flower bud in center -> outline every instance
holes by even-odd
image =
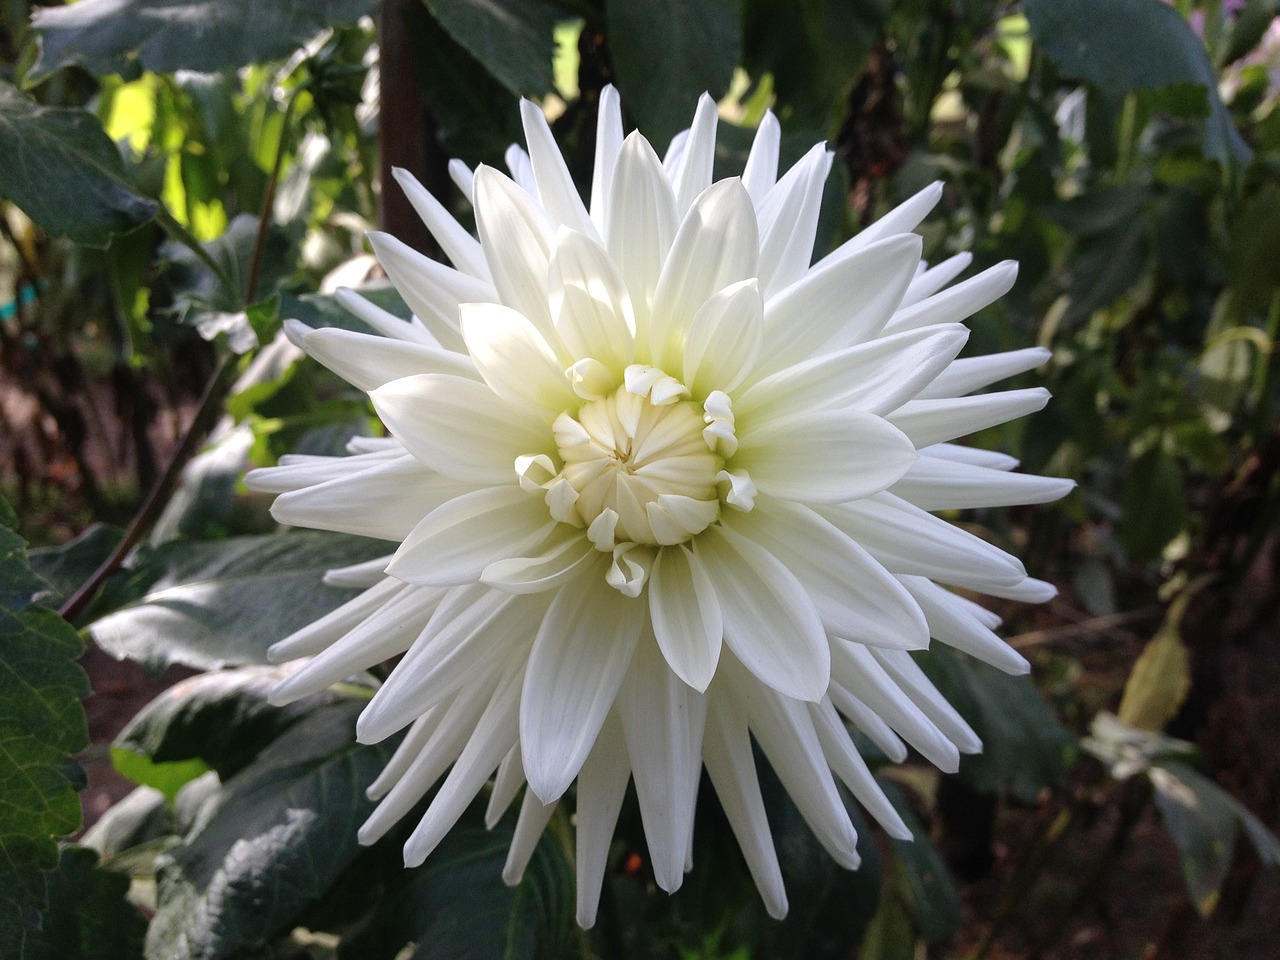
[[[559,476],[578,494],[572,501],[571,515],[558,519],[575,520],[587,527],[589,537],[600,550],[612,550],[616,544],[626,542],[667,545],[683,542],[708,527],[719,515],[717,476],[724,464],[703,438],[705,423],[701,407],[687,399],[657,403],[622,386],[610,396],[583,404],[575,417],[565,412],[553,423],[554,437],[564,466]]]

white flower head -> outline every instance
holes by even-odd
[[[857,866],[856,835],[835,786],[838,778],[893,837],[909,835],[848,736],[849,722],[896,761],[912,746],[945,771],[981,743],[909,656],[932,638],[1014,673],[1028,665],[991,632],[999,618],[939,584],[1025,601],[1048,599],[1053,587],[1027,577],[1021,562],[929,511],[1042,502],[1064,495],[1071,482],[1010,473],[1011,457],[951,444],[951,440],[1041,408],[1046,391],[973,392],[1046,361],[1042,348],[957,360],[968,333],[959,322],[1010,289],[1016,269],[1008,262],[950,287],[970,258],[966,254],[924,271],[916,227],[942,193],[934,184],[811,267],[819,204],[832,156],[821,144],[778,178],[779,125],[771,115],[761,124],[742,177],[711,182],[717,111],[709,96],[663,160],[637,132],[624,138],[616,92],[602,93],[590,205],[583,204],[539,108],[522,103],[528,149],[508,152],[513,179],[491,168],[452,170],[475,207],[478,238],[470,235],[408,174],[396,178],[454,266],[433,262],[385,234],[370,236],[382,264],[416,317],[406,323],[348,291],[343,302],[382,336],[288,324],[289,335],[313,357],[368,393],[391,436],[353,441],[349,457],[292,457],[249,476],[251,487],[280,494],[272,512],[283,523],[382,537],[400,545],[388,559],[331,573],[331,581],[368,588],[354,600],[271,648],[272,659],[312,658],[274,690],[278,703],[304,696],[393,656],[404,655],[359,719],[358,736],[367,743],[409,730],[370,794],[382,801],[359,834],[371,843],[440,784],[404,851],[407,864],[420,864],[492,777],[488,820],[495,823],[526,786],[504,878],[517,883],[553,810],[576,780],[578,922],[592,925],[614,826],[629,779],[634,781],[656,883],[674,892],[690,865],[695,801],[704,766],[771,915],[788,908],[756,774],[753,737],[819,840],[841,865]]]

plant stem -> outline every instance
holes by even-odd
[[[268,231],[272,218],[272,210],[283,160],[289,140],[289,133],[294,109],[298,94],[296,90],[289,98],[287,102],[271,173],[265,189],[260,214],[258,229],[252,254],[244,296],[246,306],[255,302],[260,275],[261,266]]]

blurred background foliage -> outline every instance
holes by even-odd
[[[9,748],[0,793],[0,957],[860,957],[1270,957],[1279,932],[1280,798],[1280,588],[1280,382],[1280,23],[1275,0],[389,0],[83,0],[68,7],[4,0],[0,17],[0,481],[11,510],[0,510],[0,733]],[[540,101],[579,180],[589,181],[598,96],[605,83],[618,86],[629,121],[660,145],[683,128],[704,89],[721,102],[718,175],[739,171],[754,127],[768,108],[782,120],[784,163],[824,138],[838,154],[824,202],[819,254],[934,179],[947,185],[941,205],[922,228],[931,262],[972,250],[974,271],[1009,257],[1022,263],[1014,292],[973,319],[972,353],[1044,344],[1054,359],[1028,378],[1056,394],[1045,412],[972,439],[1019,456],[1028,471],[1076,478],[1079,491],[1054,508],[967,512],[951,518],[1020,554],[1063,593],[1043,610],[1004,605],[1007,636],[1035,665],[1035,686],[942,651],[920,656],[924,668],[985,739],[986,751],[946,777],[917,764],[879,769],[919,840],[900,844],[864,830],[862,871],[850,875],[828,862],[775,782],[771,809],[793,907],[784,924],[766,920],[715,803],[700,809],[694,872],[673,899],[654,891],[633,806],[624,812],[599,926],[586,935],[572,927],[571,823],[557,820],[519,889],[499,882],[511,822],[486,833],[477,809],[419,871],[400,870],[397,834],[366,850],[353,845],[367,785],[386,749],[355,747],[350,728],[374,676],[283,710],[266,704],[265,645],[353,595],[319,574],[378,548],[354,537],[279,531],[238,477],[288,451],[329,453],[378,428],[366,401],[277,335],[283,318],[359,327],[333,296],[348,285],[407,316],[362,239],[376,225],[439,257],[389,170],[404,166],[468,223],[448,161],[499,164],[520,136],[517,94]],[[112,693],[85,659],[96,693],[85,730],[80,641],[48,608],[59,608],[96,650],[192,675],[119,726],[95,722],[93,704]],[[74,846],[78,789],[120,796],[93,766],[114,736],[109,761],[138,787],[109,809]]]

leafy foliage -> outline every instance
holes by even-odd
[[[7,502],[0,497],[0,759],[0,934],[0,956],[21,956],[24,943],[52,919],[44,912],[50,903],[44,872],[56,869],[60,861],[55,838],[71,833],[80,825],[80,806],[75,790],[82,773],[70,757],[88,742],[81,700],[90,693],[86,676],[74,660],[84,649],[77,635],[56,613],[32,604],[31,596],[47,586],[28,567],[22,541],[12,530],[17,520]]]

